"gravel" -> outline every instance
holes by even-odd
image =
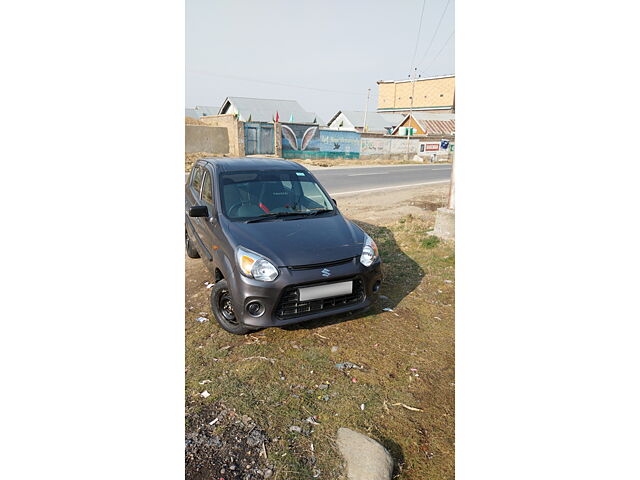
[[[199,407],[194,404],[187,409],[185,441],[185,479],[201,480],[218,479],[223,475],[224,480],[259,480],[272,477],[275,472],[274,467],[262,456],[263,444],[270,442],[264,430],[259,427],[254,420],[245,415],[241,415],[219,403]],[[219,419],[215,424],[209,425],[215,417]]]

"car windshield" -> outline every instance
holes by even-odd
[[[307,172],[291,170],[277,171],[229,172],[220,174],[221,198],[221,206],[226,217],[233,220],[246,220],[264,217],[276,218],[280,216],[292,216],[297,213],[301,215],[308,215],[334,211],[333,203],[324,193],[318,184]]]

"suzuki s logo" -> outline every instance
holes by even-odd
[[[321,273],[323,277],[329,277],[331,274],[330,270],[326,268],[325,267],[322,271],[321,269]]]

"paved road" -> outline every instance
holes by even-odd
[[[331,195],[341,195],[363,191],[390,190],[404,186],[414,186],[432,183],[449,181],[451,172],[451,165],[447,164],[435,165],[427,165],[387,166],[315,169],[311,171]]]

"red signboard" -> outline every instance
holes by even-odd
[[[438,151],[440,147],[439,143],[425,143],[426,147],[425,150],[428,151]]]

